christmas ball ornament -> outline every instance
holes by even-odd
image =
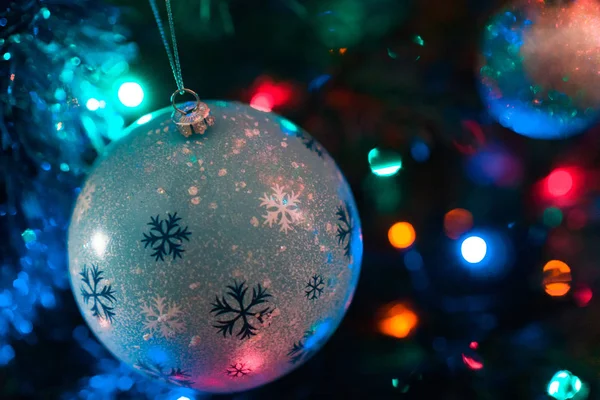
[[[181,129],[182,119],[173,117],[170,108],[147,115],[129,127],[124,138],[110,146],[106,154],[98,160],[78,198],[69,231],[69,257],[72,288],[84,318],[99,340],[118,358],[154,378],[208,392],[233,392],[253,388],[275,380],[308,360],[335,331],[351,301],[359,274],[362,252],[360,222],[351,190],[335,163],[320,144],[293,123],[275,114],[262,112],[238,103],[218,101],[208,102],[197,109],[203,118],[188,121],[192,129]]]
[[[504,126],[524,136],[541,139],[559,139],[581,133],[596,121],[600,113],[600,76],[597,72],[600,67],[600,44],[595,33],[600,27],[600,4],[595,0],[539,1],[518,0],[494,16],[485,28],[479,70],[481,94],[490,114]]]

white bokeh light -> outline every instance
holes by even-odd
[[[481,262],[485,258],[487,251],[487,245],[485,241],[480,237],[476,236],[472,236],[467,238],[462,242],[461,249],[461,253],[464,259],[469,263],[473,264]]]

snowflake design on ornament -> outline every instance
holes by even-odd
[[[164,261],[164,256],[172,255],[174,261],[177,257],[181,258],[184,251],[182,242],[184,240],[188,241],[191,234],[188,230],[188,227],[183,228],[179,225],[180,217],[177,217],[177,212],[172,215],[168,212],[168,218],[161,221],[159,214],[155,218],[151,216],[151,221],[147,225],[153,226],[150,230],[149,234],[143,233],[144,237],[141,241],[144,245],[144,248],[151,247],[154,251],[151,255],[157,261]]]
[[[323,279],[321,275],[314,275],[311,279],[307,284],[305,290],[306,298],[310,300],[315,300],[319,298],[323,291],[324,287],[324,283]]]
[[[314,346],[307,346],[307,341],[315,334],[314,330],[309,330],[304,332],[303,338],[299,341],[294,343],[292,347],[287,354],[290,358],[289,363],[295,364],[304,359],[304,360],[309,358],[315,353]]]
[[[296,137],[300,139],[307,149],[311,151],[316,153],[319,157],[324,158],[323,154],[323,150],[319,143],[313,138],[305,132],[299,130],[299,131],[296,132]]]
[[[231,314],[236,316],[226,320],[217,320],[214,327],[218,329],[218,333],[222,333],[225,338],[228,335],[232,336],[237,321],[241,319],[242,323],[240,330],[236,335],[242,340],[255,335],[258,328],[254,327],[250,322],[251,317],[255,318],[261,325],[264,321],[264,317],[272,311],[270,307],[266,307],[261,309],[255,309],[258,305],[266,303],[271,296],[266,289],[259,284],[252,290],[252,295],[250,301],[247,306],[245,305],[248,288],[244,282],[239,284],[234,281],[234,284],[227,286],[228,290],[226,294],[237,303],[237,307],[229,304],[225,295],[220,298],[217,295],[214,303],[212,303],[213,308],[210,312],[218,316],[226,314]]]
[[[235,363],[237,364],[232,364],[226,371],[227,375],[231,377],[236,378],[242,377],[248,375],[251,371],[251,369],[247,368],[246,368],[244,363]]]
[[[79,222],[84,214],[88,212],[91,207],[92,200],[92,196],[96,190],[96,186],[93,184],[87,184],[83,190],[80,195],[76,217],[77,222]]]
[[[336,213],[338,217],[337,230],[336,236],[338,239],[338,244],[342,246],[344,250],[344,254],[348,259],[351,255],[352,233],[354,226],[351,214],[351,208],[348,202],[345,202],[345,205],[339,206]]]
[[[298,199],[299,195],[296,195],[293,191],[289,194],[284,192],[284,187],[280,187],[279,185],[275,185],[272,189],[274,193],[269,197],[265,192],[263,197],[258,199],[262,201],[260,206],[266,208],[267,214],[262,217],[266,219],[263,224],[269,224],[270,228],[274,222],[281,226],[280,231],[287,233],[288,230],[294,230],[291,224],[299,222],[303,219],[300,211],[297,205],[301,202]]]
[[[177,334],[185,331],[185,325],[181,318],[183,314],[181,308],[174,303],[168,304],[165,297],[156,296],[158,297],[153,298],[150,307],[145,301],[141,307],[141,312],[145,318],[145,321],[143,322],[144,330],[148,330],[152,334],[158,334],[165,338],[169,338],[173,337]]]
[[[104,280],[103,271],[99,269],[97,265],[92,264],[91,269],[84,265],[80,274],[83,284],[80,289],[81,294],[86,305],[91,305],[90,310],[93,316],[106,321],[112,323],[115,315],[113,304],[116,300],[114,291],[111,284],[107,283],[103,285],[100,284]]]
[[[190,379],[191,375],[185,371],[184,371],[179,368],[171,368],[168,371],[163,364],[154,362],[146,363],[138,360],[138,363],[134,364],[135,368],[143,372],[151,377],[167,383],[179,386],[189,387],[195,383]]]

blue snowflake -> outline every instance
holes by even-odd
[[[351,208],[348,202],[345,202],[345,205],[339,206],[336,213],[338,217],[337,231],[336,236],[338,239],[338,244],[343,246],[344,251],[344,255],[349,259],[351,254],[352,236],[352,232],[354,228],[351,212]]]
[[[307,149],[316,153],[319,157],[324,158],[323,151],[323,150],[320,144],[313,138],[305,132],[299,130],[299,131],[296,132],[296,137],[300,139]]]
[[[163,364],[155,362],[147,363],[139,360],[134,366],[135,368],[156,379],[161,380],[167,383],[179,386],[189,387],[195,383],[190,379],[191,375],[185,371],[178,368],[171,368],[167,370]]]
[[[316,350],[313,346],[308,346],[307,341],[314,335],[315,331],[313,330],[309,330],[304,333],[303,339],[299,341],[294,343],[292,347],[288,352],[289,362],[295,364],[301,360],[310,358],[314,354]]]
[[[80,274],[83,284],[81,287],[81,294],[86,305],[92,302],[90,310],[93,316],[99,318],[103,318],[112,323],[115,315],[113,304],[116,300],[115,295],[114,297],[115,292],[112,288],[111,284],[107,284],[101,287],[100,282],[104,279],[103,272],[95,265],[93,263],[91,269],[84,265],[81,273]]]
[[[149,245],[154,251],[151,255],[157,261],[164,261],[164,256],[172,255],[174,261],[177,257],[181,258],[184,251],[182,242],[185,240],[188,241],[191,234],[188,230],[188,227],[183,228],[179,225],[180,217],[177,217],[177,212],[172,215],[168,212],[168,219],[161,220],[159,214],[155,217],[151,217],[151,221],[147,224],[153,227],[150,230],[149,234],[144,233],[144,238],[140,241],[145,244],[146,249]]]

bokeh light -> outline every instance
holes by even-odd
[[[380,150],[377,148],[373,148],[368,155],[368,160],[372,173],[377,176],[386,177],[395,175],[402,167],[402,163],[400,155],[394,151],[384,150]]]
[[[587,306],[592,299],[593,295],[593,293],[592,289],[586,286],[581,286],[576,289],[573,295],[573,297],[576,303],[579,307],[583,307]]]
[[[475,264],[481,262],[485,257],[487,253],[487,245],[486,241],[482,238],[478,236],[471,236],[464,239],[461,245],[461,252],[462,256],[468,263]]]
[[[385,335],[397,338],[406,338],[418,324],[418,316],[410,308],[403,304],[399,303],[385,306],[380,314],[379,323],[379,332]]]
[[[398,222],[391,227],[388,232],[388,238],[392,246],[399,249],[405,249],[413,245],[415,241],[416,237],[416,233],[414,227],[410,223],[406,222]]]
[[[548,384],[547,391],[548,395],[557,400],[563,400],[574,399],[582,391],[583,387],[582,381],[576,376],[569,371],[563,370],[555,373]],[[577,397],[581,399],[583,397]]]
[[[553,297],[560,297],[566,295],[569,291],[571,287],[571,269],[565,262],[557,260],[548,261],[543,268],[543,272],[544,276],[543,281],[544,288],[547,294]]]
[[[553,196],[558,197],[563,196],[570,192],[573,187],[573,178],[570,172],[564,169],[556,169],[548,176],[547,181],[547,189],[549,194]]]
[[[250,106],[255,109],[260,111],[267,112],[271,112],[274,105],[274,101],[273,96],[267,93],[256,93],[252,98],[250,102]]]
[[[561,210],[555,207],[550,207],[545,209],[543,215],[543,222],[547,227],[552,228],[559,226],[562,222],[563,218],[563,214]]]
[[[121,103],[125,106],[131,108],[137,107],[143,102],[144,96],[144,91],[140,84],[135,82],[125,82],[121,84],[118,90],[118,97]]]
[[[474,223],[473,215],[467,210],[461,208],[457,208],[452,210],[445,214],[444,219],[444,229],[447,236],[452,239],[457,239],[472,228]]]
[[[99,109],[100,107],[100,101],[94,98],[90,98],[86,103],[86,107],[91,111],[95,111]]]
[[[479,370],[483,369],[483,363],[479,361],[476,360],[475,357],[467,356],[469,355],[462,354],[462,358],[463,362],[469,369],[474,370]]]

